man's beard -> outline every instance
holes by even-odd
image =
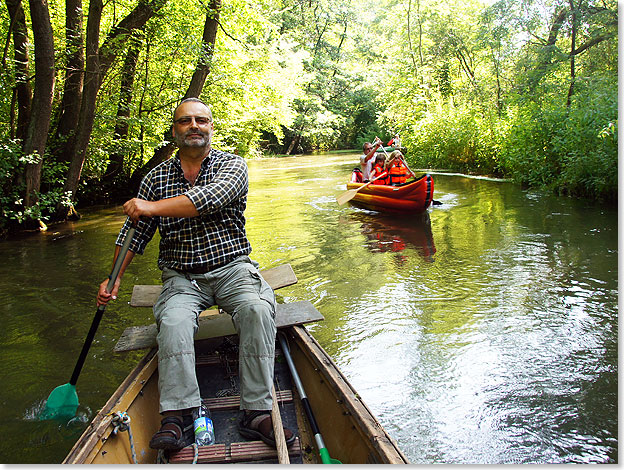
[[[210,134],[199,130],[189,130],[180,136],[180,134],[176,135],[176,142],[178,147],[193,147],[195,148],[206,147],[210,145]],[[188,137],[191,135],[195,136],[192,138]],[[198,139],[197,135],[202,136]]]

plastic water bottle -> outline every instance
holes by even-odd
[[[215,439],[214,428],[209,408],[204,403],[197,409],[197,416],[194,422],[194,427],[195,441],[198,446],[203,446],[215,444]]]

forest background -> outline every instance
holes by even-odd
[[[0,36],[4,39],[0,83],[0,235],[16,229],[45,227],[46,223],[79,216],[75,209],[89,205],[117,203],[133,197],[144,174],[174,152],[170,131],[173,108],[184,97],[199,96],[211,105],[215,119],[214,145],[247,158],[356,148],[378,136],[386,141],[399,132],[411,166],[508,177],[521,184],[563,194],[611,202],[617,201],[618,137],[618,4],[609,0],[504,0],[483,3],[477,0],[93,0],[87,3],[80,0],[6,0],[0,8]]]

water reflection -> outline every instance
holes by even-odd
[[[428,212],[411,216],[390,216],[374,212],[362,211],[356,211],[348,215],[351,222],[359,225],[361,232],[368,240],[367,248],[374,253],[392,252],[398,254],[401,261],[407,261],[407,255],[399,253],[408,248],[412,248],[427,262],[433,262],[436,250],[433,238],[430,216]]]

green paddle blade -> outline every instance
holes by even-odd
[[[331,458],[327,449],[326,448],[322,448],[318,450],[323,464],[342,464],[342,462],[336,459]]]
[[[39,420],[53,419],[58,418],[70,418],[75,416],[79,403],[79,401],[75,385],[68,383],[57,387],[53,390],[49,396],[44,409],[39,416]]]

